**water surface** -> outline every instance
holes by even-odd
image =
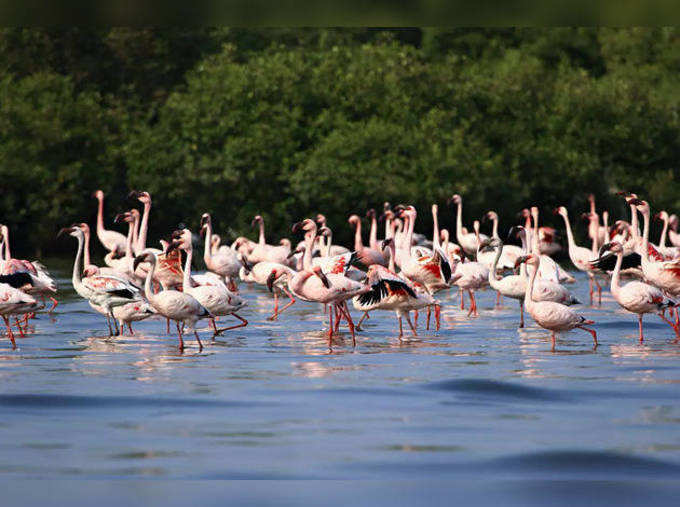
[[[250,306],[242,313],[251,324],[211,341],[203,323],[204,350],[200,353],[190,338],[183,354],[178,353],[176,336],[165,335],[165,323],[155,319],[136,325],[137,336],[108,339],[105,321],[71,291],[67,270],[58,271],[61,302],[53,317],[42,315],[31,323],[32,331],[13,352],[5,338],[0,341],[0,476],[9,478],[356,479],[454,479],[673,480],[680,477],[680,350],[669,327],[653,316],[646,317],[647,341],[638,344],[636,318],[619,310],[607,292],[601,308],[579,307],[585,316],[596,321],[600,345],[595,351],[589,334],[577,330],[562,337],[552,353],[548,333],[533,326],[517,331],[518,303],[506,299],[504,308],[494,309],[494,292],[479,293],[480,318],[469,319],[459,310],[456,294],[443,295],[442,331],[425,331],[421,314],[419,336],[398,340],[393,313],[374,312],[353,349],[347,333],[337,338],[331,353],[322,329],[324,322],[319,306],[298,302],[276,322],[265,321],[274,303],[268,293],[260,287],[240,286]],[[572,289],[582,301],[587,301],[587,284],[582,276]]]

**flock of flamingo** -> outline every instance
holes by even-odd
[[[522,210],[523,224],[512,227],[508,236],[515,244],[505,244],[498,231],[499,216],[491,210],[482,219],[492,223],[491,237],[480,233],[480,221],[474,220],[472,232],[463,226],[461,195],[454,195],[448,202],[456,207],[455,244],[446,229],[439,229],[437,204],[432,206],[433,234],[431,240],[415,232],[417,213],[413,205],[384,206],[381,216],[369,209],[370,231],[368,246],[363,243],[361,218],[354,214],[347,219],[355,234],[353,250],[333,244],[331,229],[322,215],[293,224],[292,233],[302,233],[305,238],[294,246],[287,238],[275,245],[267,243],[263,217],[255,216],[252,224],[260,227],[257,242],[241,236],[229,246],[221,245],[220,237],[213,232],[210,214],[202,214],[200,224],[206,273],[192,273],[193,233],[185,228],[174,231],[159,249],[146,247],[152,199],[148,192],[132,191],[129,196],[141,202],[143,210],[133,209],[117,215],[114,222],[127,224],[127,235],[104,227],[104,194],[100,189],[93,194],[98,201],[96,236],[107,251],[102,267],[90,262],[90,227],[82,222],[60,230],[78,240],[71,281],[75,290],[96,311],[106,317],[110,336],[133,331],[132,323],[157,315],[166,319],[166,331],[170,333],[170,320],[175,322],[180,350],[184,350],[184,332],[193,332],[199,349],[203,347],[195,326],[200,319],[209,319],[213,336],[249,324],[240,314],[247,302],[239,295],[238,282],[263,285],[273,294],[274,306],[269,320],[275,320],[298,300],[323,304],[327,317],[329,347],[344,320],[356,346],[356,332],[373,311],[394,311],[402,339],[404,317],[413,335],[417,335],[418,311],[427,312],[427,330],[434,312],[435,328],[440,329],[440,301],[436,296],[457,286],[460,293],[460,308],[465,310],[465,294],[469,295],[469,317],[478,315],[475,291],[489,287],[497,292],[497,305],[503,296],[519,301],[519,327],[523,327],[525,310],[540,327],[550,331],[554,351],[556,334],[578,328],[590,333],[596,348],[597,336],[591,322],[571,306],[579,303],[564,284],[573,283],[575,278],[550,257],[560,251],[556,229],[539,226],[538,207]],[[576,245],[566,207],[554,209],[564,219],[569,257],[575,268],[588,274],[591,304],[601,304],[602,281],[609,277],[612,296],[622,308],[638,316],[639,340],[643,341],[643,314],[654,313],[670,326],[680,341],[680,321],[676,302],[680,294],[680,240],[677,217],[663,211],[655,215],[664,225],[658,245],[649,241],[651,213],[649,204],[632,193],[620,192],[630,208],[630,221],[620,220],[609,226],[607,212],[597,214],[594,198],[590,195],[590,211],[582,215],[589,223],[590,248]],[[24,337],[30,319],[51,300],[51,313],[57,305],[55,283],[41,262],[11,258],[9,228],[0,225],[0,309],[12,347],[16,348],[14,327]],[[230,316],[239,322],[219,329],[217,319]],[[355,326],[349,304],[363,315]],[[378,222],[384,220],[384,239],[378,239]],[[637,216],[642,215],[642,233]]]

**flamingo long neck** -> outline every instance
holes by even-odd
[[[668,215],[664,213],[663,218],[663,226],[659,242],[659,244],[661,248],[665,248],[666,246],[666,241],[669,222]]]
[[[641,257],[643,262],[649,262],[649,238],[650,218],[649,207],[642,212],[643,216],[643,238],[642,247],[643,251]]]
[[[533,291],[535,280],[537,276],[538,271],[537,267],[532,270],[530,277],[529,282],[526,287],[525,292],[525,305],[529,308],[534,305],[533,295]]]
[[[98,203],[97,222],[96,226],[97,230],[97,234],[100,234],[105,230],[104,227],[103,212],[104,198],[102,197],[98,199]]]
[[[133,229],[133,237],[132,239],[133,251],[135,250],[138,243],[139,231],[140,221],[139,217],[136,213],[134,216]]]
[[[191,265],[193,253],[193,248],[190,242],[189,246],[185,249],[186,255],[183,278],[183,286],[185,289],[191,287]]]
[[[407,238],[406,246],[409,250],[410,251],[411,246],[413,243],[413,237],[415,225],[416,218],[417,216],[415,212],[413,212],[413,214],[409,216],[409,224]]]
[[[204,262],[209,268],[212,263],[211,252],[212,230],[211,220],[208,220],[206,224],[206,229],[204,247]]]
[[[596,214],[596,208],[595,199],[593,198],[594,199],[590,199],[590,213],[592,214]]]
[[[393,241],[389,243],[388,249],[389,247],[390,256],[388,265],[388,269],[394,273],[396,273],[395,256],[396,258],[396,248],[394,243]]]
[[[78,246],[76,256],[74,262],[72,277],[72,282],[75,290],[79,292],[82,288],[81,267],[81,260],[83,255],[84,245],[84,238],[82,234],[78,234],[77,237],[78,242]]]
[[[394,231],[392,227],[392,219],[390,218],[386,218],[385,221],[385,239],[389,239],[394,237]]]
[[[531,247],[532,253],[538,255],[540,254],[539,249],[538,221],[538,211],[533,209],[532,208],[531,215],[533,222],[533,226],[531,240]]]
[[[266,245],[265,232],[264,220],[262,218],[259,222],[259,233],[258,244],[263,246]]]
[[[84,266],[88,266],[91,264],[90,251],[90,231],[85,229],[84,234]]]
[[[288,284],[293,293],[299,293],[301,290],[305,282],[312,276],[315,274],[310,270],[303,270],[291,278],[289,278]]]
[[[489,270],[489,280],[493,280],[496,281],[500,279],[497,275],[498,263],[502,253],[503,245],[496,246],[496,253],[491,270]]]
[[[146,248],[146,244],[148,229],[148,222],[150,211],[151,206],[151,202],[144,202],[144,208],[143,213],[141,221],[140,230],[137,244],[137,248],[140,252]]]
[[[528,244],[526,234],[526,229],[520,231],[519,235],[524,255],[528,255]],[[526,279],[528,273],[526,263],[522,263],[520,267],[520,275]]]
[[[598,258],[599,230],[599,216],[591,214],[590,221],[592,228],[595,232],[592,236],[591,252],[594,258]]]
[[[456,228],[456,237],[459,244],[462,244],[461,237],[462,239],[462,199],[457,205]]]
[[[314,232],[310,231],[306,233],[304,238],[305,242],[305,250],[303,254],[303,269],[308,270],[312,270],[312,253],[315,236]]]
[[[573,259],[577,245],[575,243],[572,230],[570,224],[567,213],[561,216],[563,217],[567,234],[568,244],[569,253],[573,263],[576,264]]]
[[[437,248],[441,247],[440,246],[440,235],[438,219],[438,213],[436,209],[434,209],[433,212],[433,246]]]
[[[369,236],[369,245],[376,245],[377,243],[377,220],[375,214],[372,214],[370,231]]]
[[[9,227],[3,226],[2,230],[4,239],[4,246],[5,260],[10,260],[12,259],[10,249]]]
[[[153,291],[152,280],[155,274],[156,266],[156,256],[152,254],[152,259],[150,262],[150,268],[148,272],[145,280],[144,289],[145,296],[147,300],[151,301],[156,297]]]
[[[492,233],[492,237],[495,239],[500,239],[500,237],[498,234],[498,224],[499,220],[497,216],[493,218]]]
[[[359,251],[363,250],[362,236],[361,229],[361,222],[359,219],[356,224],[355,231],[355,251]]]
[[[617,297],[619,294],[621,289],[620,282],[620,272],[622,264],[623,256],[623,250],[616,253],[617,257],[615,266],[612,274],[611,283],[611,292],[614,297]]]
[[[328,229],[328,234],[327,238],[324,237],[325,242],[324,249],[324,254],[326,257],[330,257],[331,248],[332,244],[332,233],[330,229]]]
[[[637,210],[635,205],[630,205],[631,213],[631,234],[634,239],[640,238],[639,224]]]

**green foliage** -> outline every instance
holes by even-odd
[[[420,227],[429,227],[429,205],[458,192],[464,196],[466,221],[493,207],[508,224],[522,207],[538,202],[546,212],[558,203],[584,210],[587,193],[596,192],[600,204],[621,215],[626,211],[612,192],[628,188],[651,200],[653,208],[680,208],[680,191],[675,166],[680,157],[679,95],[675,89],[680,58],[680,40],[677,29],[460,29],[446,30],[294,29],[110,30],[4,30],[0,32],[0,167],[4,197],[0,217],[11,225],[34,223],[26,245],[35,248],[46,243],[61,225],[94,214],[90,194],[97,186],[112,194],[109,208],[124,206],[125,187],[149,190],[154,200],[153,234],[160,236],[181,221],[195,227],[202,211],[212,211],[218,228],[233,234],[248,233],[251,216],[263,213],[272,237],[288,234],[289,223],[317,212],[325,212],[339,239],[348,239],[347,214],[381,206],[383,201],[415,203],[421,214]],[[442,209],[444,224],[450,226],[451,214]]]

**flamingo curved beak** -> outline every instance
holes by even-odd
[[[291,232],[293,233],[297,233],[298,231],[302,230],[303,226],[303,222],[295,222],[291,228]]]
[[[272,270],[266,281],[266,283],[267,287],[270,292],[273,292],[273,284],[277,277],[277,273],[276,270]]]
[[[517,258],[514,265],[515,269],[528,260],[530,256],[526,255],[528,256],[522,256]]]

